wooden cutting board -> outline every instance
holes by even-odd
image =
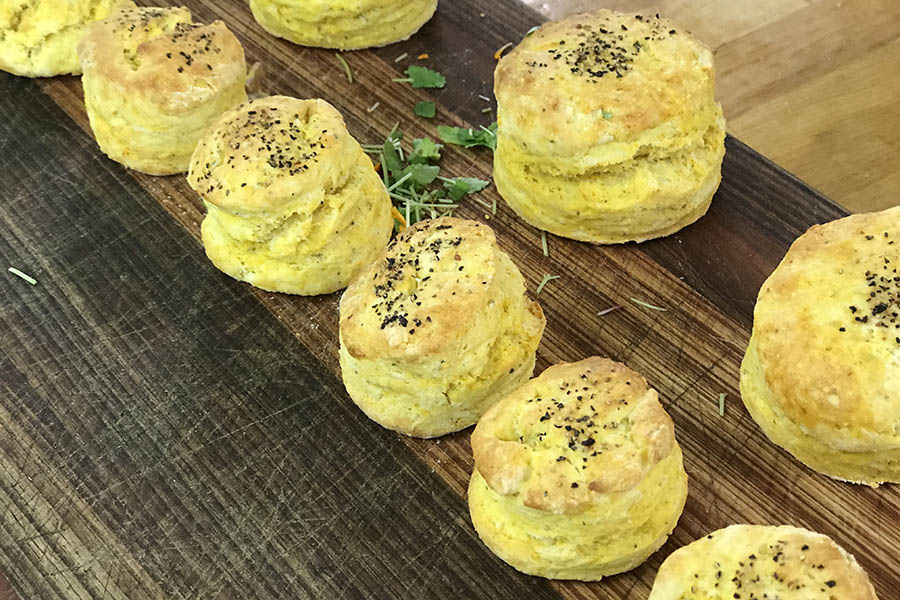
[[[872,489],[843,484],[812,473],[766,440],[740,404],[737,378],[758,289],[795,237],[811,225],[841,217],[844,211],[730,137],[722,184],[708,216],[675,236],[642,245],[594,247],[549,236],[550,258],[542,254],[539,232],[517,219],[490,188],[481,197],[500,206],[489,222],[533,289],[545,274],[560,275],[538,296],[549,321],[536,368],[597,354],[625,362],[656,386],[675,422],[691,484],[686,510],[669,542],[642,567],[596,584],[559,583],[523,576],[499,561],[480,543],[469,522],[464,493],[472,465],[467,431],[434,441],[409,440],[369,422],[346,396],[339,378],[336,353],[338,295],[306,299],[265,293],[227,278],[209,264],[197,239],[203,208],[182,177],[154,178],[129,171],[100,154],[87,130],[78,78],[35,81],[0,74],[0,266],[16,266],[39,280],[34,287],[5,273],[0,286],[0,567],[0,599],[165,598],[573,598],[646,599],[659,563],[674,549],[716,528],[739,522],[792,524],[827,533],[860,559],[883,599],[895,598],[900,585],[900,487]],[[199,20],[224,19],[267,70],[266,92],[325,98],[341,109],[353,134],[362,142],[380,142],[397,121],[408,137],[435,136],[435,123],[483,125],[492,119],[480,94],[490,96],[495,49],[522,36],[539,18],[513,0],[443,0],[438,16],[413,40],[384,50],[346,54],[355,82],[347,81],[332,52],[300,48],[265,35],[241,0],[186,0]],[[395,57],[427,52],[449,83],[434,95],[391,82],[411,61]],[[448,175],[490,177],[490,151],[447,148],[442,165]],[[435,121],[414,117],[413,103],[432,97],[440,106]],[[485,221],[485,211],[470,199],[458,214]],[[719,416],[719,393],[727,393],[725,416]],[[632,298],[667,309],[645,309]]]

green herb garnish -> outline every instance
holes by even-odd
[[[630,298],[632,302],[639,305],[649,309],[664,312],[668,310],[662,307],[656,306],[635,298]]]
[[[445,178],[439,178],[444,182],[444,187],[447,191],[449,197],[454,201],[458,201],[466,195],[480,191],[487,187],[491,182],[475,178],[455,178],[451,179]],[[491,208],[487,204],[486,208]]]
[[[543,279],[537,287],[536,291],[536,295],[539,295],[548,282],[560,278],[560,275],[551,275],[547,274],[549,275],[544,275]]]
[[[542,231],[541,235],[542,243],[542,247],[543,253],[545,257],[549,257],[549,252],[546,231]]]
[[[428,101],[425,101],[416,103],[414,111],[416,115],[422,117],[429,118],[433,118],[436,114],[436,106],[434,102]]]
[[[409,176],[411,181],[415,188],[423,188],[433,182],[437,178],[441,168],[435,165],[419,164],[410,164],[402,170],[399,177]]]
[[[8,272],[22,279],[31,285],[36,285],[38,281],[30,276],[18,269],[13,267],[8,267]]]
[[[444,147],[440,144],[437,144],[429,138],[418,138],[413,140],[413,148],[408,158],[408,162],[422,164],[439,160],[441,156],[440,150]]]
[[[344,71],[349,83],[353,84],[353,75],[349,65],[340,53],[334,55],[339,64],[343,67]]]
[[[440,167],[436,164],[440,159],[443,146],[428,138],[417,138],[412,140],[412,150],[405,154],[402,145],[403,133],[395,127],[382,144],[362,146],[365,152],[377,156],[380,162],[385,186],[399,216],[395,213],[396,227],[398,231],[423,219],[450,215],[464,196],[483,190],[490,182],[473,178],[448,178],[440,176]],[[493,206],[474,197],[476,201],[489,208]]]
[[[497,123],[495,122],[488,127],[482,127],[479,129],[469,129],[442,125],[437,127],[438,134],[442,141],[446,143],[462,146],[468,148],[479,146],[484,146],[492,149],[496,149],[497,131]]]
[[[402,83],[410,83],[413,88],[443,88],[446,83],[446,78],[441,74],[425,67],[414,65],[406,69],[406,78],[396,78],[391,81]]]
[[[727,395],[724,393],[719,393],[719,416],[724,418],[725,414],[725,402]]]

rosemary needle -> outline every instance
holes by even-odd
[[[553,280],[560,278],[560,275],[544,275],[543,279],[538,286],[536,290],[536,295],[539,295],[543,289],[546,285],[548,283]]]
[[[22,279],[28,283],[32,285],[37,285],[37,280],[16,268],[12,267],[8,267],[8,272]]]
[[[349,65],[340,53],[336,53],[335,56],[340,65],[343,67],[344,71],[349,83],[353,84],[353,77],[352,72]]]
[[[662,307],[656,306],[635,298],[630,298],[632,302],[639,305],[649,309],[664,312],[668,310]]]

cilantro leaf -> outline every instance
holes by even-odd
[[[443,88],[446,83],[446,78],[441,74],[425,67],[414,65],[407,68],[406,73],[407,78],[397,78],[392,80],[396,82],[410,83],[413,88]]]
[[[415,106],[414,110],[416,115],[421,117],[428,118],[433,118],[436,113],[436,107],[434,102],[428,101],[418,102]]]
[[[413,140],[413,149],[408,158],[410,163],[419,164],[423,164],[432,161],[438,161],[441,157],[440,150],[444,147],[428,138],[418,138]]]
[[[461,178],[445,179],[444,186],[447,191],[449,196],[454,202],[458,202],[464,196],[468,194],[480,191],[487,187],[491,182],[475,178]]]
[[[408,181],[416,188],[422,188],[432,183],[437,177],[440,170],[439,166],[420,164],[411,164],[398,174],[398,181],[410,174]]]
[[[383,161],[384,162],[383,167],[387,169],[387,171],[393,174],[401,170],[402,165],[399,154],[396,149],[391,137],[384,142],[382,149]]]
[[[441,140],[447,143],[462,146],[468,148],[479,146],[484,146],[492,149],[496,149],[496,137],[497,125],[496,122],[486,128],[476,129],[470,129],[440,125],[437,129]]]

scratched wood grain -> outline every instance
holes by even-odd
[[[6,277],[0,297],[0,562],[0,598],[239,598],[324,597],[646,598],[658,565],[673,549],[711,530],[734,522],[791,523],[828,533],[857,556],[885,599],[899,586],[900,494],[891,485],[875,491],[837,483],[811,473],[768,442],[740,406],[736,384],[757,290],[795,236],[812,224],[840,217],[842,210],[730,137],[723,184],[709,215],[678,235],[648,244],[598,249],[550,236],[550,259],[542,255],[539,232],[520,222],[489,189],[481,198],[499,201],[500,211],[488,220],[533,287],[546,274],[560,274],[539,297],[549,320],[537,367],[598,353],[621,360],[648,376],[674,418],[691,482],[687,508],[671,540],[639,569],[594,584],[554,583],[518,575],[480,545],[467,519],[464,494],[472,464],[467,431],[435,441],[409,440],[383,430],[360,415],[341,389],[336,359],[337,295],[308,299],[265,293],[231,280],[208,265],[197,238],[203,208],[181,177],[145,177],[105,160],[90,138],[76,77],[34,82],[3,75],[0,79],[0,226],[0,257],[37,277],[37,287]],[[267,92],[328,99],[344,113],[351,131],[360,141],[379,142],[398,120],[409,137],[434,136],[435,123],[485,124],[494,49],[523,35],[539,18],[511,0],[443,2],[437,18],[408,43],[346,56],[356,80],[348,83],[331,52],[299,48],[265,35],[239,0],[194,0],[185,3],[202,19],[223,18],[242,40],[251,59],[265,63]],[[432,95],[390,82],[412,59],[394,62],[399,55],[424,53],[449,78],[447,87]],[[452,175],[490,177],[490,152],[448,149],[441,165]],[[437,99],[439,116],[432,122],[412,115],[415,100]],[[486,221],[485,210],[470,201],[459,214]],[[631,297],[668,308],[664,313],[641,308]],[[718,393],[728,393],[726,417],[718,417]],[[623,308],[600,318],[596,313],[613,305]]]

